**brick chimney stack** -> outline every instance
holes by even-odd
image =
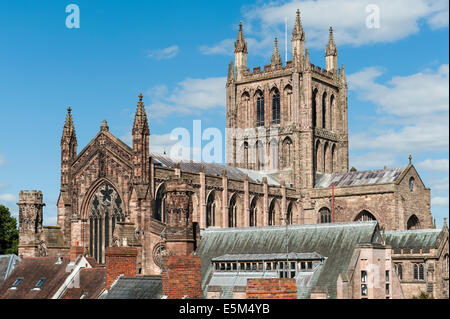
[[[108,247],[105,252],[106,258],[106,289],[109,290],[113,282],[121,275],[132,277],[136,277],[136,267],[137,257],[138,253],[137,248],[129,247]]]
[[[169,299],[181,299],[184,297],[191,299],[202,299],[201,280],[201,259],[199,255],[176,255],[174,256],[168,256],[163,259],[163,269],[161,277],[163,294]]]
[[[70,249],[70,254],[69,252],[70,258],[70,262],[75,262],[78,256],[84,254],[84,248],[79,246],[72,246]]]

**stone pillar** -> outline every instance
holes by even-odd
[[[24,190],[19,192],[19,201],[17,204],[19,207],[19,257],[27,257],[46,256],[46,249],[42,232],[43,210],[44,203],[43,202],[43,196],[41,191],[31,190],[33,191],[28,191]],[[39,246],[43,249],[39,251]]]
[[[287,216],[286,189],[285,182],[283,179],[280,184],[281,184],[281,193],[282,197],[281,204],[281,215],[280,217],[281,221],[280,225],[285,225],[287,222]]]
[[[226,173],[226,171],[223,171],[222,176],[222,185],[223,189],[222,194],[222,204],[223,202],[222,209],[222,227],[227,228],[225,227],[229,227],[228,210],[228,179]]]
[[[246,174],[243,176],[244,184],[244,227],[249,227],[249,220],[250,208],[249,210],[250,205],[249,186],[248,175]]]
[[[264,194],[263,203],[263,225],[261,226],[267,226],[268,224],[268,211],[269,207],[268,188],[267,177],[263,177],[262,181],[263,183],[263,190]]]
[[[199,224],[200,228],[206,228],[206,182],[204,170],[204,169],[203,165],[199,174],[200,184],[200,194],[199,198],[200,210],[200,217]]]

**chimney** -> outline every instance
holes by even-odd
[[[199,255],[172,255],[165,258],[164,257],[162,271],[162,283],[163,295],[170,299],[202,299],[201,278],[201,260]]]
[[[106,258],[106,289],[109,290],[113,282],[121,275],[132,277],[136,277],[136,271],[137,255],[138,253],[137,248],[129,247],[108,247],[105,252]]]
[[[71,263],[76,261],[76,260],[79,255],[83,255],[84,252],[84,248],[79,246],[72,246],[70,249],[70,261]]]

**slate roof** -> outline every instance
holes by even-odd
[[[326,258],[322,266],[309,280],[308,287],[301,292],[301,298],[309,298],[309,289],[314,285],[327,287],[330,298],[336,298],[337,293],[336,286],[339,273],[346,271],[352,257],[354,249],[358,244],[374,242],[375,234],[379,235],[378,227],[376,221],[364,222],[341,223],[325,224],[303,225],[240,228],[214,229],[204,230],[196,253],[201,256],[202,289],[205,294],[213,272],[211,259],[228,254],[263,254],[282,253],[286,252],[286,237],[289,251],[300,252],[315,252]]]
[[[15,266],[19,263],[21,259],[17,256],[13,254],[8,254],[10,255],[0,255],[0,285],[9,275],[13,270]]]
[[[173,168],[176,164],[180,164],[180,170],[193,173],[199,173],[203,166],[205,174],[212,175],[221,176],[223,171],[226,171],[228,177],[235,179],[243,179],[245,173],[249,176],[249,181],[261,184],[263,177],[266,177],[269,185],[280,185],[279,181],[271,175],[267,173],[239,168],[221,164],[179,159],[174,159],[166,155],[155,153],[151,153],[151,157],[153,158],[155,165],[169,168]]]
[[[140,277],[120,277],[113,285],[107,293],[100,298],[104,299],[160,299],[162,296],[162,284],[160,276],[144,276]]]
[[[96,299],[101,293],[104,289],[106,284],[106,268],[102,267],[96,268],[84,268],[80,270],[80,275],[79,288],[68,288],[62,297],[62,299],[79,299],[83,296],[84,299]]]
[[[223,261],[253,261],[274,260],[286,260],[286,258],[290,260],[320,260],[324,258],[321,255],[316,253],[301,253],[289,252],[288,254],[284,253],[262,254],[228,254],[211,259],[216,262]]]
[[[390,183],[395,182],[405,169],[406,168],[388,168],[390,169],[374,170],[358,171],[342,173],[333,173],[329,174],[323,173],[317,173],[317,177],[316,182],[314,188],[326,188],[330,187],[334,183],[334,187],[352,186],[369,185]]]
[[[387,231],[385,232],[386,240],[386,244],[391,246],[394,249],[398,249],[405,248],[403,249],[436,248],[439,244],[438,240],[442,231],[441,229],[420,229],[418,230],[405,230]]]
[[[60,264],[57,264],[58,257],[35,257],[23,258],[21,262],[15,267],[13,271],[0,287],[0,299],[47,299],[52,297],[65,280],[70,273],[65,271],[69,261],[68,256],[63,256]],[[18,285],[16,289],[9,289],[16,280],[18,278],[23,278],[23,281]],[[47,278],[39,290],[33,289],[37,283],[42,278]]]

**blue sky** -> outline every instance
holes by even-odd
[[[296,9],[300,8],[312,64],[325,66],[324,52],[330,24],[334,29],[340,64],[344,63],[349,86],[349,113],[350,165],[360,169],[407,166],[409,153],[426,185],[432,189],[432,213],[440,226],[448,214],[449,158],[448,114],[449,108],[449,53],[448,2],[440,0],[389,0],[245,1],[53,1],[3,1],[0,11],[0,40],[3,44],[0,53],[0,203],[7,206],[16,217],[18,192],[23,189],[40,189],[45,194],[44,224],[56,224],[56,203],[59,191],[60,171],[60,140],[67,106],[72,106],[79,151],[95,136],[103,119],[107,119],[111,132],[128,143],[138,94],[143,91],[150,122],[152,151],[161,152],[172,143],[167,136],[176,127],[192,128],[192,120],[201,119],[203,128],[216,127],[223,130],[225,123],[225,80],[229,63],[233,58],[233,42],[236,38],[238,25],[242,20],[248,46],[248,67],[269,64],[274,36],[279,38],[281,54],[284,62],[284,20],[288,17],[288,39],[292,30]],[[66,6],[73,3],[80,8],[80,29],[66,28]],[[366,28],[365,21],[372,11],[366,12],[368,4],[375,4],[379,10],[379,28]]]

